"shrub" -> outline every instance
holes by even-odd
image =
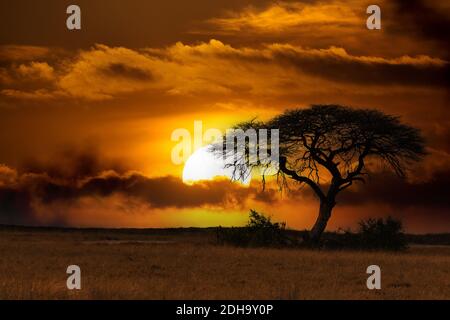
[[[272,222],[270,217],[267,217],[254,210],[250,210],[249,221],[245,227],[219,228],[217,230],[217,239],[219,244],[229,244],[244,247],[250,246],[255,247],[263,247],[261,246],[270,247],[285,246],[293,243],[293,241],[286,236],[285,223]]]
[[[390,250],[402,250],[407,248],[407,243],[402,224],[400,220],[393,218],[389,216],[385,219],[380,218],[376,219],[371,218],[366,220],[359,221],[359,229],[357,234],[361,245],[364,248],[368,248]]]
[[[265,216],[252,209],[249,214],[249,221],[245,227],[217,228],[217,242],[220,244],[227,244],[242,247],[306,247],[333,249],[383,250],[399,251],[407,248],[407,240],[403,230],[401,221],[390,217],[385,219],[381,218],[370,218],[359,222],[356,232],[341,229],[337,232],[328,232],[324,234],[320,243],[311,244],[301,238],[307,239],[308,232],[286,230],[286,223],[272,222],[270,217]]]
[[[407,240],[403,230],[401,221],[388,216],[386,219],[378,218],[377,219],[371,218],[365,220],[361,220],[358,225],[358,229],[354,232],[340,229],[337,233],[328,233],[323,237],[325,238],[322,244],[324,247],[332,249],[349,249],[372,250],[390,250],[397,251],[407,249]]]

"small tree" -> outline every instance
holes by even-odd
[[[310,241],[317,242],[325,229],[336,203],[336,196],[357,181],[365,182],[366,166],[369,160],[381,162],[401,177],[405,177],[405,172],[411,163],[418,161],[426,154],[424,140],[419,130],[401,123],[398,117],[387,115],[377,110],[357,109],[336,105],[314,105],[308,108],[289,110],[266,122],[251,121],[238,124],[234,129],[279,129],[279,163],[268,162],[260,159],[256,162],[249,162],[250,147],[248,143],[245,152],[227,162],[227,167],[234,167],[235,178],[239,179],[256,168],[276,167],[275,174],[281,189],[286,187],[288,180],[310,187],[320,201],[318,217],[309,234]],[[266,174],[271,171],[262,170],[263,184]],[[225,149],[221,146],[217,149],[223,156]],[[270,152],[270,148],[266,146],[266,152]],[[225,153],[225,157],[230,155]]]
[[[370,248],[392,250],[404,250],[407,246],[407,242],[403,230],[402,222],[399,220],[389,216],[385,219],[380,218],[376,219],[370,218],[359,222],[359,229],[357,235],[358,235],[359,245],[363,248]]]
[[[273,246],[277,247],[282,246],[292,245],[294,242],[286,236],[286,223],[272,222],[270,217],[265,216],[254,210],[250,210],[248,223],[245,227],[219,228],[217,230],[217,238],[219,243],[235,245],[236,246],[255,246],[253,247],[265,246],[269,247]]]

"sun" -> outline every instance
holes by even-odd
[[[215,178],[224,178],[233,179],[233,168],[225,168],[225,164],[223,160],[215,156],[209,149],[208,145],[197,150],[189,157],[184,166],[182,178],[184,183],[191,184],[198,181],[207,180],[212,180]],[[244,179],[238,180],[242,184],[246,185],[250,184],[251,177],[249,176]]]

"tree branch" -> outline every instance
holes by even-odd
[[[298,175],[295,171],[287,168],[286,165],[287,161],[286,157],[280,157],[280,167],[279,167],[281,171],[289,176],[294,180],[298,181],[299,182],[305,183],[309,186],[310,186],[320,199],[322,201],[326,200],[326,196],[325,195],[319,186],[312,180],[306,177]]]

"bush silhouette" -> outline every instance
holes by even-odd
[[[363,248],[381,249],[390,250],[401,250],[406,248],[407,246],[406,238],[403,232],[402,222],[400,220],[388,217],[385,219],[380,218],[376,219],[370,218],[370,219],[359,221],[359,230],[357,234],[359,236],[360,244]]]
[[[400,220],[390,217],[384,218],[370,218],[359,222],[357,231],[343,230],[336,232],[327,232],[321,241],[319,247],[326,249],[346,249],[369,250],[380,250],[399,251],[407,248],[407,240],[406,236],[403,232],[402,222]],[[248,223],[245,227],[217,228],[217,242],[220,244],[226,244],[241,247],[284,247],[313,248],[318,246],[312,244],[308,241],[299,241],[300,236],[307,237],[308,233],[300,231],[286,230],[286,223],[272,222],[271,218],[259,213],[254,210],[250,210]]]
[[[270,217],[267,217],[254,210],[250,210],[248,223],[245,227],[219,228],[217,230],[217,239],[219,244],[230,244],[235,246],[248,247],[276,247],[285,246],[293,244],[292,240],[288,238],[286,234],[285,223],[272,222]]]
[[[359,222],[357,231],[352,233],[349,229],[342,232],[332,233],[327,234],[323,242],[323,246],[327,248],[338,249],[350,249],[373,250],[384,250],[399,251],[407,248],[407,241],[406,236],[403,232],[402,222],[399,220],[388,216],[386,219],[380,218],[370,218]]]

